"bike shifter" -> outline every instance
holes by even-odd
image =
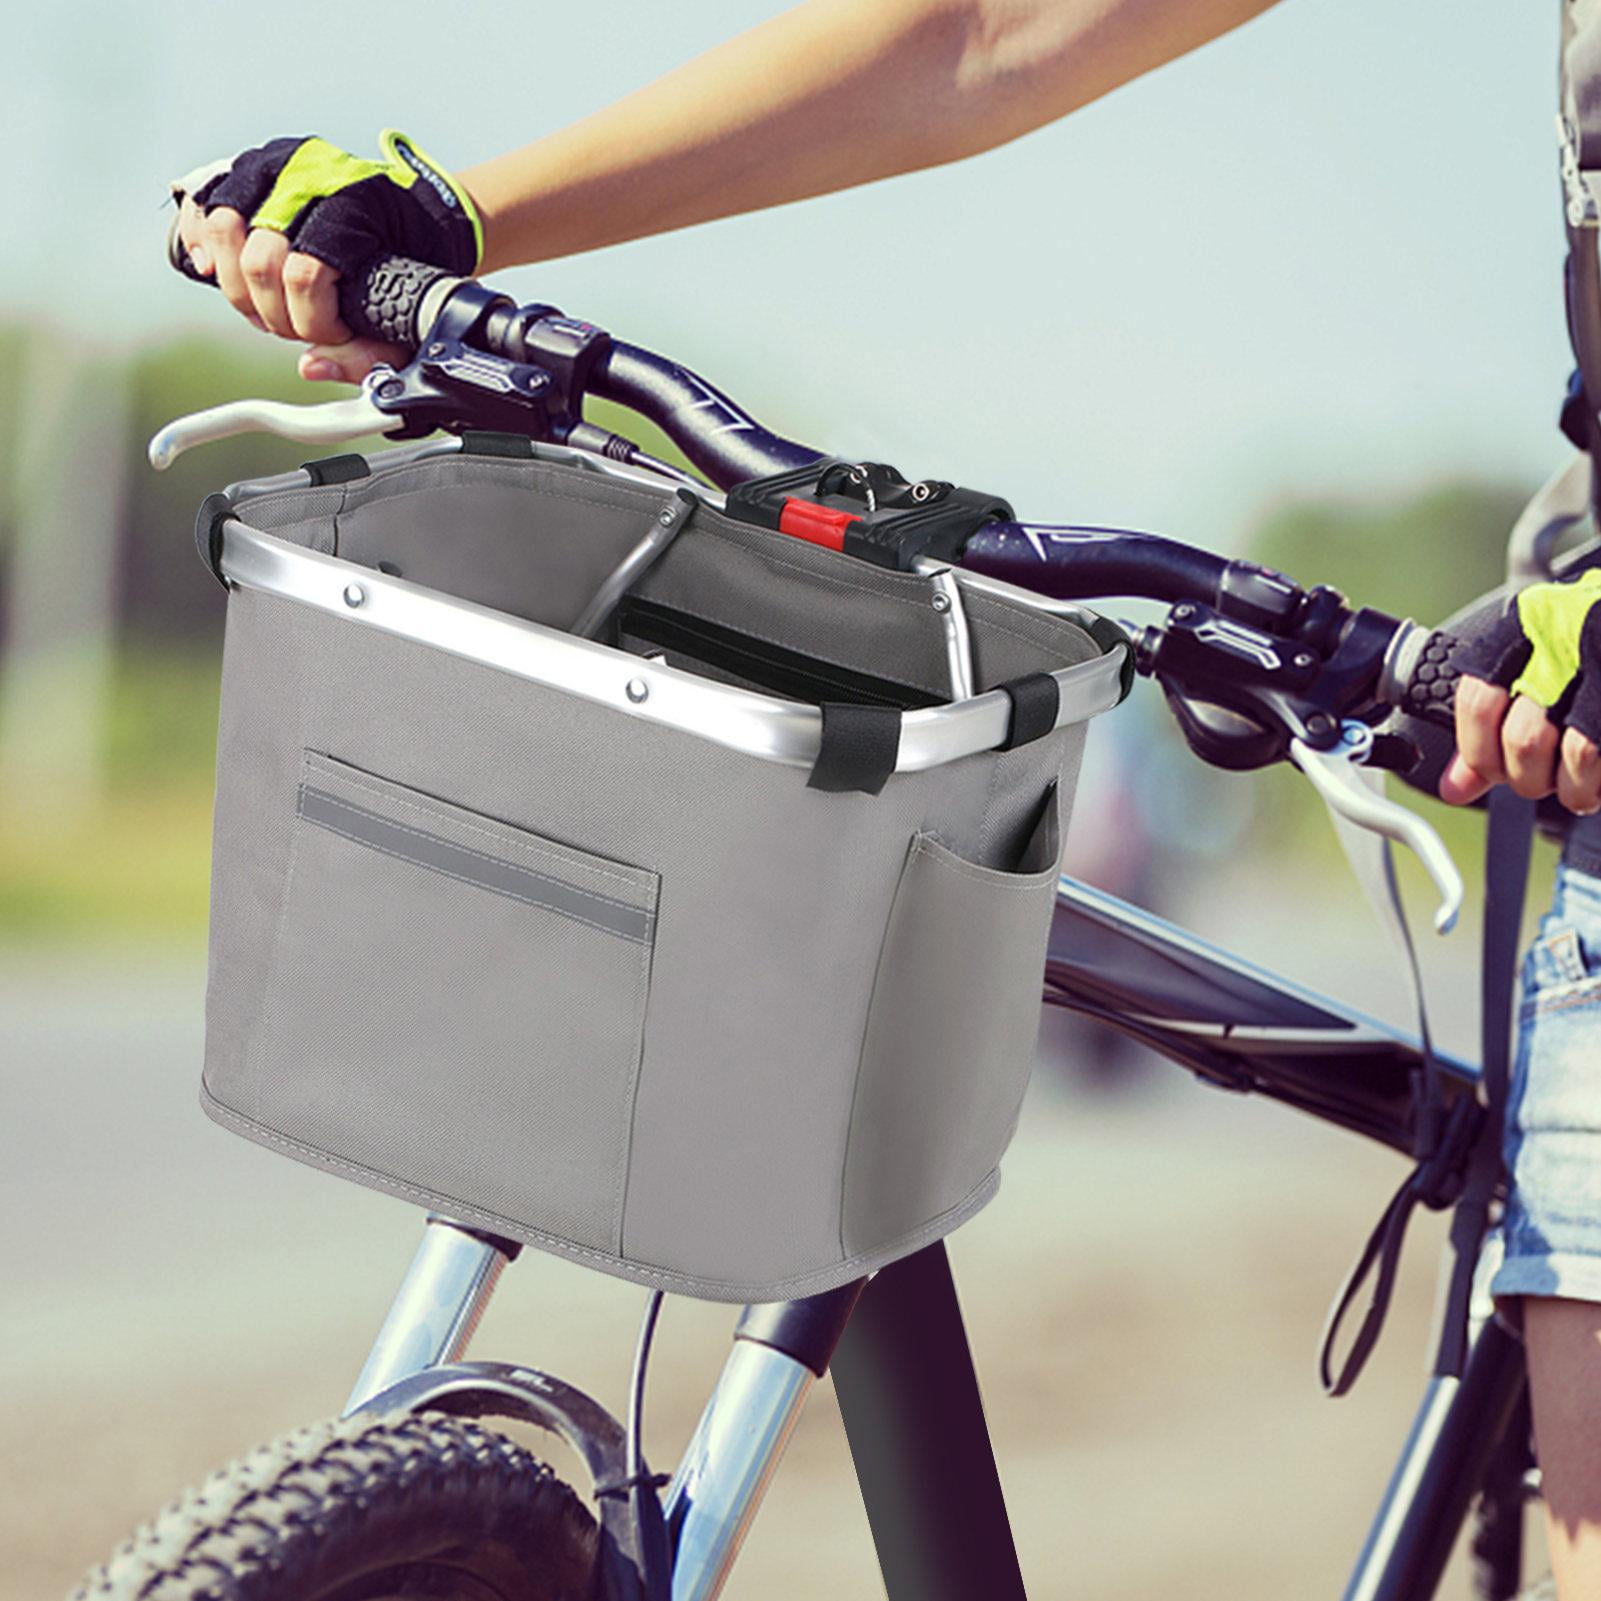
[[[1328,805],[1351,823],[1409,847],[1420,860],[1439,893],[1441,901],[1433,916],[1436,933],[1448,933],[1457,921],[1465,895],[1464,882],[1451,855],[1435,829],[1420,816],[1370,788],[1358,774],[1357,767],[1366,761],[1373,748],[1373,732],[1367,725],[1349,719],[1342,724],[1339,743],[1329,751],[1318,751],[1297,737],[1290,740],[1289,756],[1310,780]]]

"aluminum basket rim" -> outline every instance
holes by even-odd
[[[234,514],[219,521],[218,570],[230,588],[245,588],[310,607],[347,624],[379,630],[656,725],[668,727],[758,759],[798,768],[815,765],[822,740],[822,716],[818,707],[726,685],[324,553],[307,549],[250,526]],[[1011,728],[1012,702],[1003,691],[993,690],[965,699],[903,713],[896,774],[925,771],[1005,745]],[[1060,690],[1056,730],[1086,721],[1116,705],[1121,697],[1125,645],[1051,673]]]

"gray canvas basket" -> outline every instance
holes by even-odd
[[[1118,701],[1125,648],[1102,649],[1074,608],[1041,609],[1002,585],[941,580],[883,569],[745,524],[641,474],[602,473],[558,451],[500,460],[446,446],[343,459],[213,496],[202,515],[203,546],[229,590],[219,743],[203,1104],[217,1121],[273,1149],[476,1225],[649,1285],[731,1302],[788,1298],[837,1286],[949,1232],[991,1197],[1032,1064],[1053,883],[1088,717]],[[824,769],[885,763],[892,769],[855,788],[817,788]],[[1040,727],[1037,694],[996,688],[1053,673],[1059,710]],[[620,572],[630,580],[590,639],[572,634]],[[969,659],[973,693],[950,699]]]

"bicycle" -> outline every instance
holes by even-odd
[[[946,1253],[936,1242],[840,1289],[744,1308],[724,1371],[672,1476],[652,1473],[640,1449],[646,1377],[662,1292],[652,1292],[640,1335],[625,1422],[559,1378],[518,1364],[465,1360],[469,1340],[517,1243],[471,1223],[433,1215],[341,1416],[261,1449],[173,1506],[84,1582],[78,1597],[330,1601],[423,1596],[709,1601],[721,1591],[813,1382],[831,1370],[890,1601],[1025,1594]],[[1426,822],[1363,784],[1359,765],[1410,772],[1450,719],[1452,635],[1351,605],[1333,591],[1154,536],[1109,529],[1020,524],[946,486],[831,458],[768,431],[697,374],[541,305],[519,306],[483,285],[392,258],[346,289],[343,312],[350,325],[417,350],[404,370],[376,369],[358,398],[309,408],[240,401],[169,424],[150,445],[155,466],[205,441],[256,428],[311,442],[483,431],[524,441],[534,458],[719,501],[739,494],[782,532],[847,551],[882,525],[892,536],[872,555],[929,578],[959,624],[965,595],[1021,595],[1044,611],[1076,617],[1080,600],[1132,594],[1167,603],[1167,616],[1126,639],[1126,672],[1160,681],[1193,749],[1216,765],[1249,769],[1291,759],[1349,823],[1414,848],[1441,894],[1437,925],[1450,926],[1464,893],[1456,867]],[[1215,1085],[1266,1096],[1416,1158],[1437,1187],[1411,1199],[1450,1205],[1488,1128],[1478,1068],[1259,969],[1126,903],[1064,877],[1058,887],[1042,1000],[1112,1025]],[[1434,1594],[1456,1535],[1476,1503],[1479,1595],[1504,1601],[1520,1589],[1522,1507],[1534,1484],[1521,1349],[1476,1292],[1459,1374],[1432,1379],[1346,1591],[1347,1601],[1404,1601]],[[232,501],[257,482],[211,498],[199,524],[203,548],[224,581],[310,595],[291,548],[238,519]],[[598,1514],[523,1448],[479,1424],[518,1419],[564,1438],[591,1472]],[[580,418],[585,395],[622,403],[661,427],[693,466],[691,474]],[[1548,563],[1552,530],[1577,518],[1572,473],[1515,537],[1523,562]],[[875,522],[879,511],[927,511],[955,496],[960,535],[940,549],[925,517]],[[367,464],[379,474],[462,448],[455,440],[400,446]],[[362,568],[342,604],[406,588],[404,578]],[[1383,1317],[1382,1292],[1346,1368],[1331,1386],[1350,1382]],[[953,689],[973,685],[961,629],[948,635]],[[271,483],[322,482],[318,463]],[[1399,1234],[1375,1258],[1392,1270]]]

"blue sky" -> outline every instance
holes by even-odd
[[[1127,521],[1221,547],[1237,545],[1265,505],[1296,494],[1381,495],[1454,473],[1534,481],[1560,458],[1553,420],[1565,373],[1553,125],[1556,4],[1447,0],[1286,0],[1261,20],[1054,127],[965,165],[508,275],[504,283],[690,362],[777,426],[816,443],[1006,493],[1035,519]],[[275,0],[271,3],[29,6],[8,24],[7,143],[12,152],[3,313],[47,317],[75,334],[134,343],[182,326],[227,327],[221,304],[169,274],[160,261],[164,180],[203,159],[286,132],[314,132],[368,150],[382,125],[401,125],[449,166],[469,163],[578,117],[777,8],[751,0],[610,0],[604,5]]]

